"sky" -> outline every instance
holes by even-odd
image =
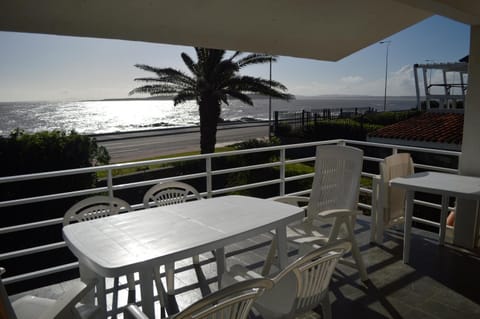
[[[128,97],[128,92],[140,85],[134,78],[154,75],[136,68],[134,64],[145,64],[158,67],[172,67],[182,70],[186,70],[180,57],[182,51],[194,56],[194,50],[190,47],[127,41],[7,32],[0,32],[0,102],[23,101],[64,101]],[[289,93],[300,96],[335,95],[361,95],[384,96],[387,44],[376,43],[335,62],[331,62],[282,56],[272,65],[272,78],[286,85]],[[469,42],[470,30],[469,26],[440,16],[434,16],[385,39],[391,41],[388,51],[387,96],[415,96],[415,87],[413,77],[413,65],[431,62],[455,62],[469,53]],[[244,68],[245,74],[269,78],[269,66],[266,64]],[[440,72],[431,74],[432,81],[441,76]]]

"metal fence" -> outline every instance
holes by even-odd
[[[282,125],[288,125],[294,129],[303,129],[309,126],[315,126],[320,121],[324,120],[343,119],[347,119],[360,116],[367,113],[376,112],[376,108],[366,107],[361,108],[347,108],[310,110],[310,111],[305,110],[299,111],[274,111],[274,131],[276,132],[278,127]]]

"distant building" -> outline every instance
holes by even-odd
[[[442,108],[463,108],[468,84],[468,55],[456,62],[445,63],[414,64],[414,74],[418,109],[422,108],[421,102],[419,76],[419,71],[421,71],[423,82],[423,87],[425,94],[425,104],[424,108],[428,110],[435,107]],[[432,72],[441,70],[442,74],[441,80],[437,79],[432,82]]]
[[[463,110],[432,110],[406,120],[387,126],[368,134],[367,141],[381,143],[440,149],[447,150],[460,151],[461,149],[463,134],[463,127],[464,117]]]

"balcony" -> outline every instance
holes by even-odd
[[[28,183],[39,178],[48,178],[54,182],[55,178],[95,172],[105,172],[105,184],[91,188],[56,194],[45,194],[0,202],[0,208],[4,213],[22,205],[33,205],[66,198],[77,200],[82,196],[105,193],[121,197],[122,191],[140,189],[165,180],[197,181],[204,197],[220,196],[229,193],[243,191],[255,191],[266,188],[274,189],[274,195],[294,194],[299,195],[308,194],[309,189],[291,191],[291,183],[312,178],[313,173],[288,176],[288,165],[313,162],[314,157],[310,155],[315,146],[322,144],[344,144],[364,148],[364,180],[359,205],[366,213],[357,220],[356,232],[370,280],[366,285],[361,282],[355,270],[340,265],[331,285],[334,318],[448,318],[452,317],[473,318],[480,316],[480,279],[473,273],[480,267],[480,258],[478,253],[464,251],[449,245],[438,246],[438,220],[428,220],[429,214],[422,213],[440,208],[439,199],[417,198],[416,205],[421,216],[416,216],[412,241],[410,264],[406,265],[402,261],[403,232],[399,229],[388,230],[383,245],[370,244],[370,196],[372,192],[368,181],[375,177],[378,162],[384,157],[394,152],[407,151],[416,154],[418,159],[436,156],[441,157],[446,165],[433,165],[414,158],[417,170],[435,170],[455,173],[458,152],[445,151],[352,141],[336,140],[321,142],[290,145],[133,163],[1,178],[0,183]],[[40,260],[52,254],[68,251],[63,241],[57,241],[14,249],[4,247],[0,255],[0,263],[7,268],[5,283],[12,297],[16,298],[25,290],[41,296],[54,297],[68,287],[69,280],[78,276],[77,263],[72,259],[53,265],[43,266]],[[180,309],[198,299],[204,294],[216,289],[216,268],[212,254],[203,254],[201,258],[201,270],[192,265],[189,260],[179,262],[176,266],[176,296]],[[253,269],[261,268],[271,238],[265,234],[226,248],[228,266],[238,262]],[[188,163],[195,161],[201,165],[200,171],[180,176],[145,179],[145,172],[133,174],[128,181],[114,177],[114,171],[123,168],[143,168],[154,165],[162,165],[161,170],[173,163]],[[0,228],[2,239],[12,235],[30,236],[34,234],[56,232],[60,233],[63,211],[55,218],[8,226]],[[266,168],[276,168],[277,176],[250,184],[245,184],[239,179],[219,189],[217,179],[238,172],[247,172]],[[266,162],[249,162],[241,167],[217,168],[216,159],[240,155],[247,156],[254,154],[256,159],[266,157]],[[110,290],[110,313],[122,310],[126,303],[127,287],[124,281],[118,304],[113,301]],[[18,271],[7,266],[29,259],[33,265],[30,270]],[[290,248],[290,259],[295,259],[295,250]],[[136,208],[142,207],[139,201],[130,203]],[[275,156],[257,156],[267,152]]]

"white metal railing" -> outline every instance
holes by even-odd
[[[207,197],[269,185],[278,185],[278,195],[285,195],[285,185],[289,182],[313,177],[313,173],[303,174],[295,176],[286,176],[286,167],[290,164],[313,162],[316,158],[311,156],[302,158],[288,159],[286,155],[287,151],[300,148],[313,148],[319,145],[336,144],[383,149],[392,154],[403,151],[459,157],[459,152],[449,151],[385,144],[348,140],[330,140],[325,141],[277,146],[200,155],[186,156],[173,158],[116,164],[93,167],[6,177],[0,178],[0,184],[48,178],[53,180],[57,177],[89,173],[106,172],[107,180],[106,186],[61,193],[52,194],[2,201],[0,203],[0,213],[2,208],[66,198],[76,197],[101,193],[107,193],[113,197],[116,191],[155,184],[161,181],[176,180],[186,180],[194,178],[204,178],[206,191],[200,195]],[[135,168],[156,165],[163,165],[196,160],[205,160],[205,168],[202,172],[166,178],[147,180],[142,180],[121,184],[115,184],[114,170],[129,168]],[[253,170],[269,167],[279,167],[279,174],[277,178],[260,182],[240,185],[234,185],[223,188],[214,189],[213,180],[214,176]],[[276,161],[217,170],[212,168],[212,159],[240,155],[273,152],[279,152]],[[77,263],[70,263],[5,278],[4,283],[9,284],[43,276],[77,267]],[[58,242],[19,250],[0,253],[0,264],[5,260],[66,247],[64,242]],[[41,228],[62,223],[62,218],[55,218],[25,224],[9,226],[0,228],[0,235]],[[457,173],[457,169],[421,164],[415,164],[415,168],[440,171],[451,173]],[[382,158],[364,155],[364,163],[371,162],[375,165],[383,159]],[[440,204],[419,201],[415,201],[416,204],[440,209]],[[438,223],[416,218],[418,222],[439,227]],[[372,189],[368,187],[361,187],[360,192],[368,195],[372,195]],[[368,203],[360,201],[359,206],[366,210],[371,210],[372,206]],[[362,176],[368,179],[374,178],[377,174],[363,171]],[[306,189],[289,194],[294,195],[301,195],[308,194],[310,190]],[[134,209],[142,207],[142,203],[130,203]]]

